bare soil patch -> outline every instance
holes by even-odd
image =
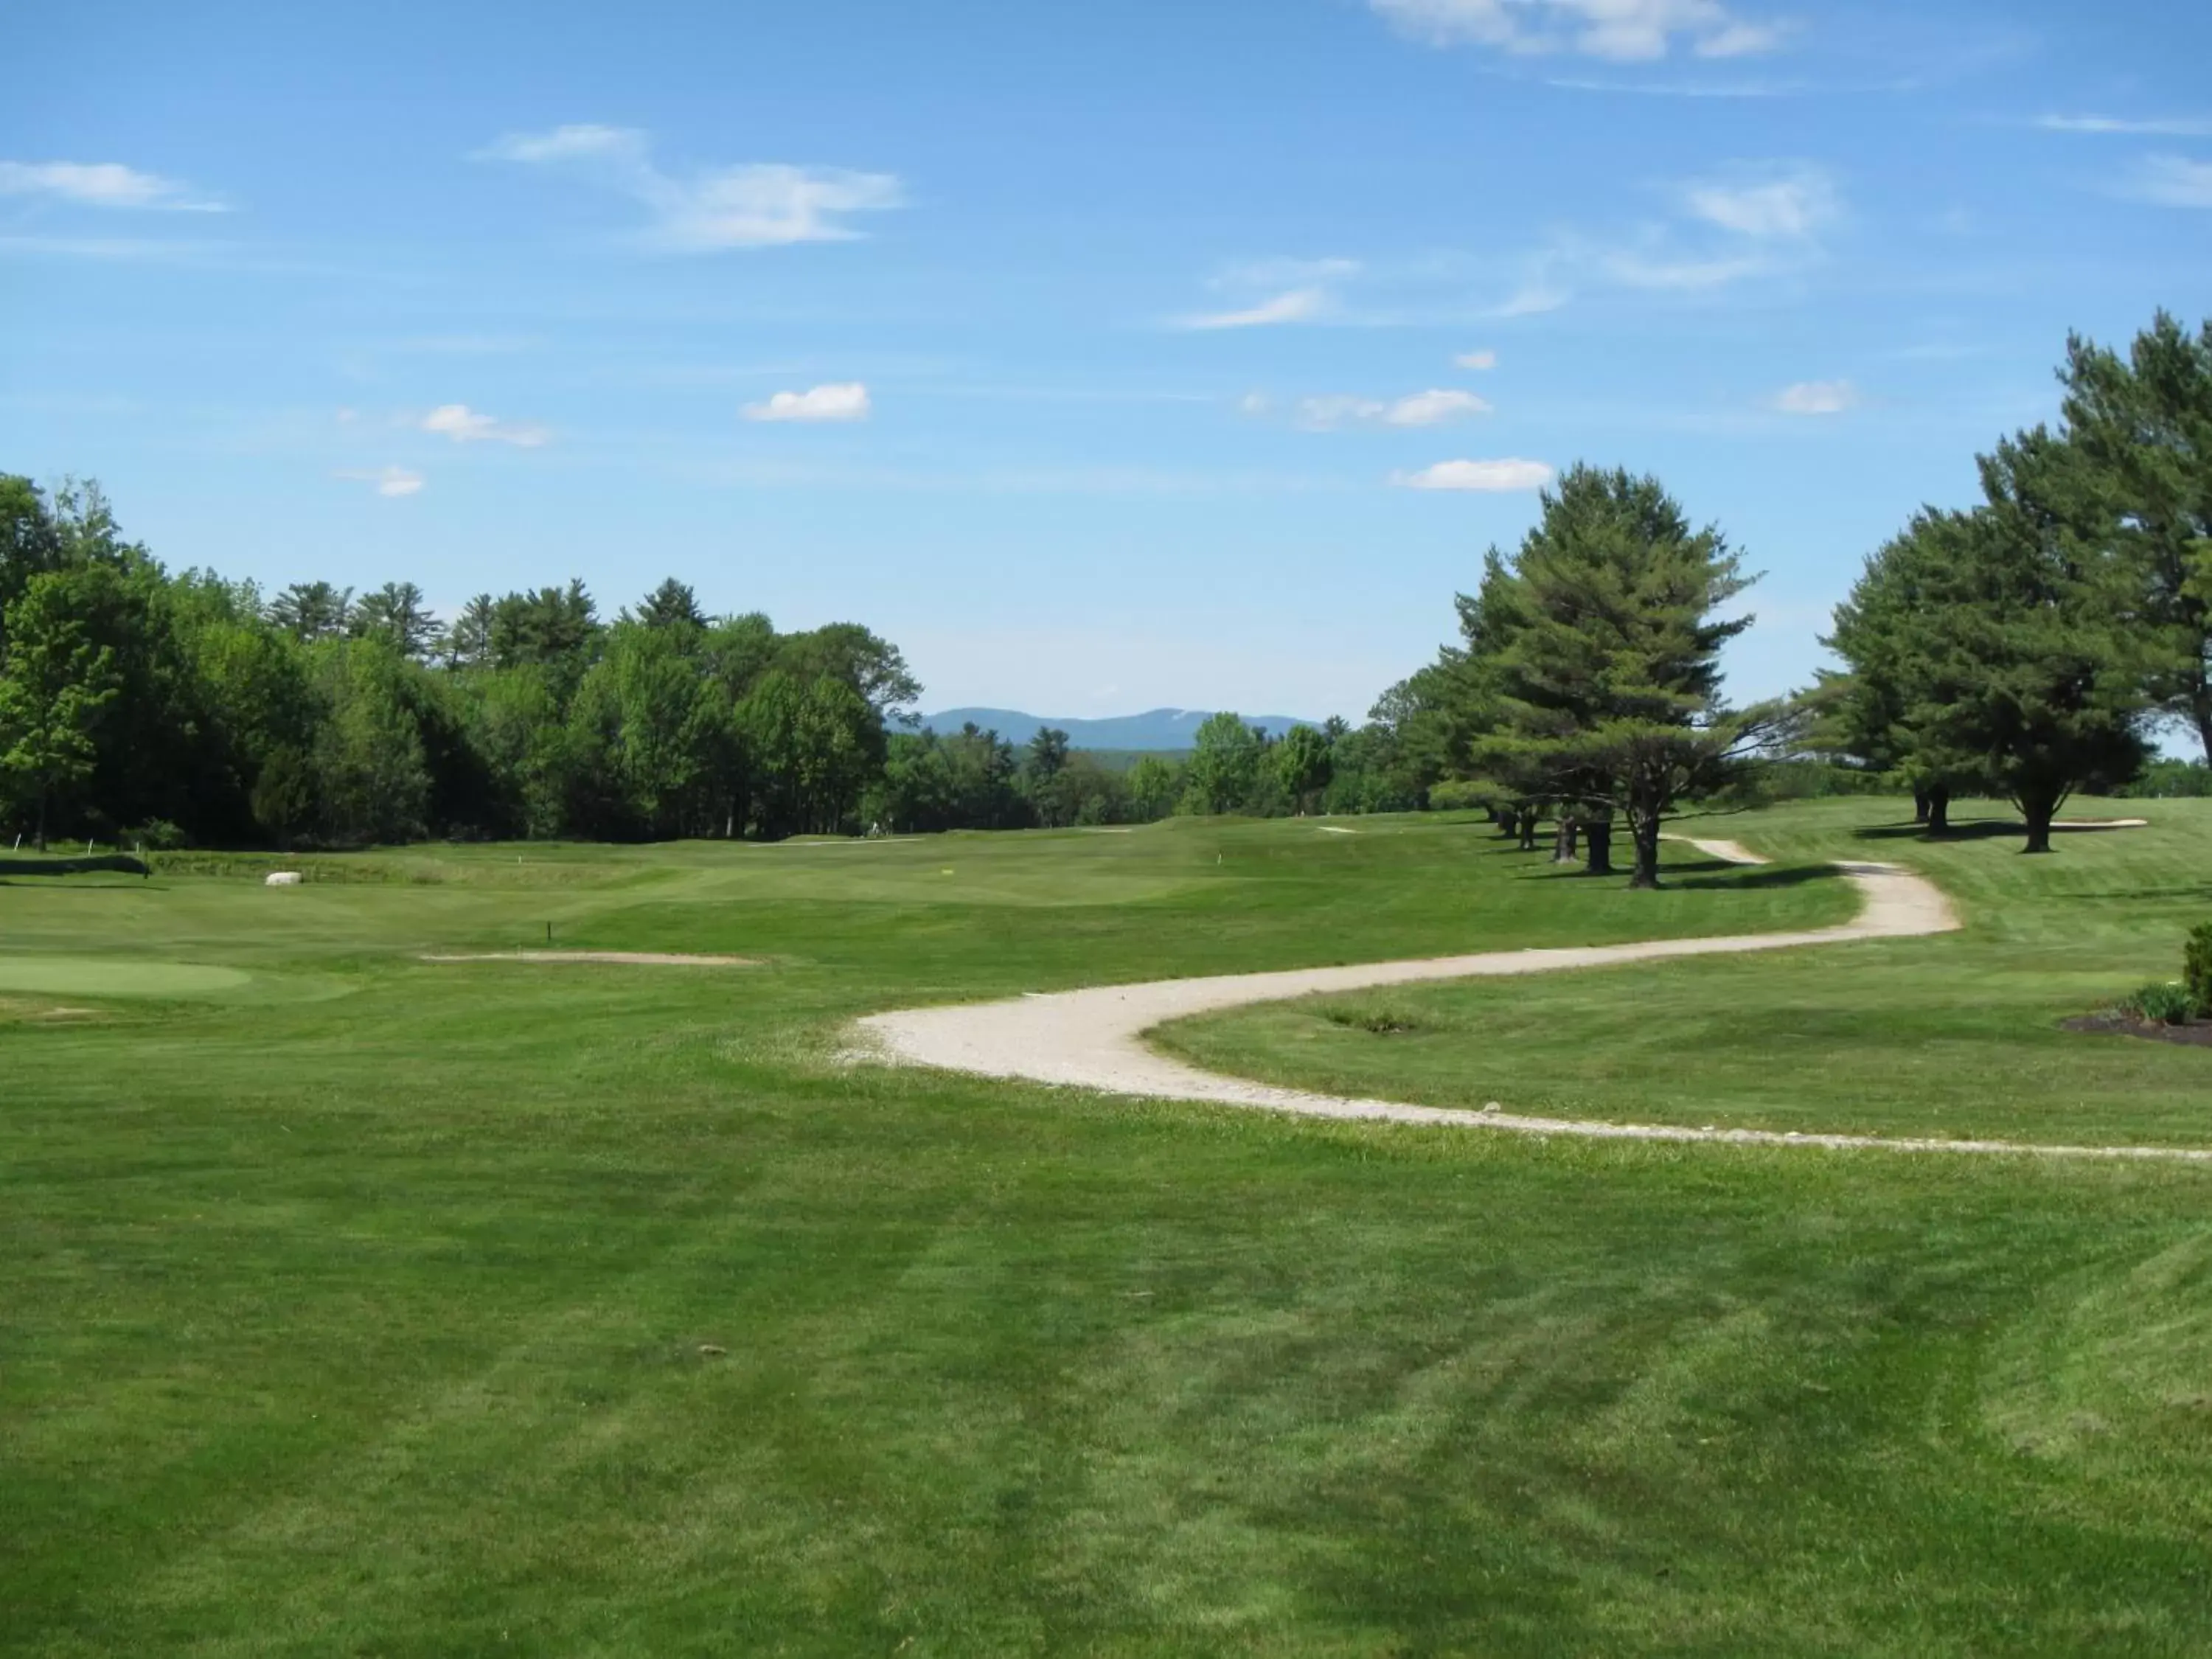
[[[2071,1032],[2118,1036],[2212,1048],[2212,1020],[2196,1020],[2176,1025],[2142,1020],[2114,1009],[2063,1021],[2063,1029]]]

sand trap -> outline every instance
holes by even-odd
[[[2144,818],[2128,818],[2091,820],[2053,820],[2051,826],[2054,830],[2075,831],[2134,829],[2150,827],[2150,821]]]
[[[734,956],[611,951],[527,950],[503,952],[468,954],[423,954],[422,961],[445,963],[494,962],[537,963],[594,963],[630,965],[704,967],[741,967],[759,965],[758,959]]]
[[[1749,1146],[2212,1162],[2212,1151],[2163,1148],[2042,1146],[1995,1141],[1941,1140],[1614,1124],[1427,1107],[1282,1089],[1206,1072],[1148,1048],[1141,1034],[1166,1021],[1260,1002],[1435,980],[1530,974],[1646,960],[1802,947],[1940,933],[1960,927],[1947,898],[1925,878],[1889,864],[1839,865],[1864,902],[1854,921],[1821,931],[1654,941],[1598,947],[1537,950],[1146,983],[1031,995],[1004,1002],[879,1013],[856,1023],[865,1057],[1137,1097],[1194,1101],[1315,1117],[1490,1129],[1540,1136]],[[1734,862],[1764,863],[1733,842],[1690,840],[1700,851]]]
[[[1320,833],[1346,836],[1360,834],[1358,830],[1347,827],[1330,825],[1319,826]]]

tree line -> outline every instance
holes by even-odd
[[[887,722],[919,690],[897,648],[856,623],[781,633],[758,613],[709,619],[685,586],[672,580],[607,622],[581,583],[472,599],[447,626],[430,614],[415,585],[398,582],[362,596],[315,581],[273,594],[199,570],[172,574],[123,534],[97,487],[64,486],[49,495],[20,477],[0,477],[0,807],[19,830],[167,845],[360,844],[426,836],[641,838],[783,834],[847,828],[886,758]]]
[[[1759,775],[1811,767],[1832,787],[1899,787],[1913,791],[1920,819],[1941,834],[1954,795],[2008,799],[2025,819],[2027,851],[2048,852],[2056,813],[2075,790],[2120,793],[2152,770],[2160,793],[2198,793],[2206,769],[2151,761],[2160,726],[2191,730],[2212,757],[2212,323],[2193,335],[2162,313],[2124,356],[2077,337],[2069,342],[2062,422],[2007,437],[1978,462],[1984,501],[1966,511],[1924,510],[1869,561],[1825,641],[1846,665],[1797,696],[1735,709],[1721,696],[1719,649],[1752,623],[1731,605],[1751,583],[1718,528],[1693,526],[1656,479],[1577,465],[1543,495],[1540,522],[1511,556],[1491,550],[1478,592],[1458,599],[1461,640],[1383,700],[1433,805],[1481,805],[1530,846],[1540,818],[1553,822],[1557,854],[1609,872],[1616,825],[1633,844],[1632,885],[1656,885],[1661,823],[1684,801],[1755,790]]]
[[[2010,436],[1978,462],[1984,501],[1966,511],[1924,510],[1875,555],[1838,613],[1831,645],[1848,666],[1814,691],[1815,741],[1898,777],[1912,788],[1922,819],[1942,830],[1953,796],[1987,793],[2014,801],[2027,821],[2029,851],[2047,851],[2055,814],[2075,790],[2115,792],[2143,771],[2160,726],[2189,730],[2212,759],[2212,322],[2193,335],[2162,313],[2124,356],[2076,336],[2069,341],[2061,422]]]
[[[2076,337],[2068,346],[2062,422],[2008,437],[1980,462],[1984,501],[1966,511],[1924,510],[1869,561],[1826,641],[1845,665],[1798,696],[1737,708],[1723,697],[1720,651],[1752,623],[1735,603],[1753,581],[1718,527],[1694,525],[1656,478],[1577,465],[1543,494],[1539,521],[1511,554],[1490,550],[1476,592],[1458,597],[1459,641],[1380,698],[1360,728],[1336,720],[1273,738],[1230,713],[1206,720],[1187,757],[1149,756],[1122,769],[1046,729],[1019,751],[993,732],[915,730],[919,686],[897,648],[857,623],[784,633],[758,613],[710,617],[673,578],[607,621],[581,582],[471,599],[447,623],[404,581],[362,594],[312,581],[272,594],[196,569],[173,574],[122,532],[98,488],[0,477],[0,823],[23,831],[163,844],[346,846],[425,837],[647,839],[1142,823],[1176,813],[1367,812],[1482,805],[1527,847],[1549,821],[1557,856],[1610,872],[1617,832],[1627,836],[1632,884],[1656,884],[1661,824],[1682,805],[1809,776],[1828,788],[1906,787],[1938,832],[1954,796],[1991,793],[2016,802],[2037,851],[2070,792],[2146,787],[2192,793],[2206,769],[2149,761],[2160,723],[2193,729],[2212,754],[2212,323],[2193,335],[2162,313],[2124,356]]]
[[[1181,812],[1408,810],[1422,805],[1423,780],[1405,772],[1387,726],[1354,732],[1339,720],[1275,741],[1230,714],[1209,720],[1188,758],[1147,756],[1126,769],[1071,749],[1066,732],[1047,730],[1020,751],[990,731],[920,731],[908,713],[921,690],[896,647],[855,623],[782,633],[763,615],[706,616],[691,589],[672,578],[609,621],[580,581],[469,600],[448,623],[432,614],[418,586],[398,581],[363,594],[315,580],[271,593],[200,570],[173,573],[123,531],[97,485],[65,484],[46,493],[23,477],[0,475],[0,825],[40,843],[62,836],[143,846],[352,846],[423,838],[641,840],[1140,823]]]

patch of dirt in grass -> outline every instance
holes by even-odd
[[[2078,1033],[2124,1036],[2191,1046],[2212,1048],[2212,1020],[2197,1020],[2177,1025],[2142,1020],[2118,1011],[2106,1011],[2063,1021],[2063,1030]]]
[[[574,963],[656,966],[746,967],[760,965],[759,959],[732,956],[648,952],[527,950],[503,952],[466,954],[424,954],[421,960],[435,963]]]
[[[0,1021],[51,1022],[65,1022],[98,1018],[100,1011],[88,1008],[55,1006],[15,999],[0,998]]]

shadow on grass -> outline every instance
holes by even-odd
[[[137,878],[103,881],[87,879],[82,877],[66,881],[59,881],[51,878],[0,877],[0,889],[36,890],[49,892],[163,892],[172,890],[164,884],[153,883],[146,878]]]
[[[2027,827],[2021,821],[2005,819],[1954,820],[1945,832],[1931,834],[1923,824],[1863,826],[1851,831],[1855,838],[1864,840],[1915,840],[1936,844],[2004,838],[2025,839]],[[2123,825],[2093,823],[2053,823],[2051,833],[2056,837],[2108,835],[2120,831]]]
[[[1841,872],[1827,865],[1750,866],[1717,859],[1690,862],[1670,862],[1662,869],[1662,887],[1673,890],[1736,890],[1787,889],[1835,878]],[[1519,879],[1581,881],[1594,879],[1583,863],[1553,865],[1547,854],[1543,866],[1522,872]],[[1618,860],[1611,870],[1595,876],[1595,880],[1625,882],[1632,873],[1632,864]]]
[[[1931,833],[1925,825],[1913,823],[1857,827],[1851,833],[1856,839],[1887,841],[1911,840],[1937,843],[2001,838],[2023,838],[2027,836],[2025,825],[2012,820],[1981,819],[1954,822],[1945,832]]]
[[[1743,866],[1717,861],[1674,868],[1685,872],[1663,884],[1680,890],[1769,890],[1787,889],[1836,878],[1842,873],[1834,866],[1826,865]]]

